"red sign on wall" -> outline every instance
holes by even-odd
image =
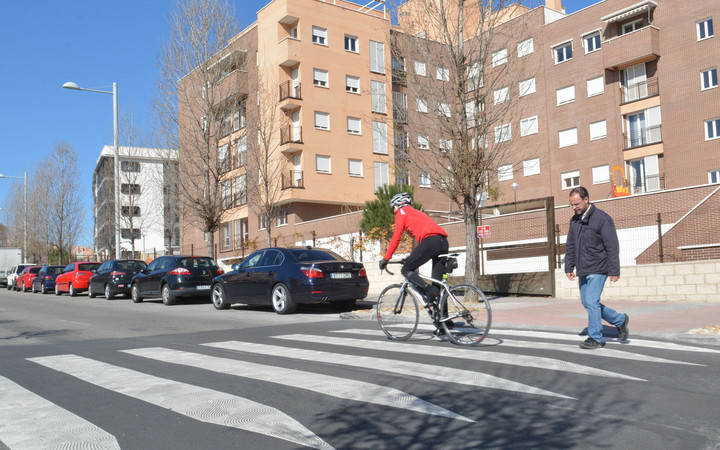
[[[490,235],[490,226],[488,225],[480,225],[482,226],[477,226],[477,234],[478,238],[488,238]]]

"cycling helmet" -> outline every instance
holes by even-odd
[[[412,203],[412,199],[410,195],[406,192],[402,192],[395,195],[391,198],[390,203],[391,207],[394,209],[400,208],[404,206],[410,205]]]

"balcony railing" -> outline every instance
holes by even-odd
[[[641,193],[652,192],[665,189],[665,175],[655,174],[653,175],[645,175],[644,177],[635,179],[633,184],[630,185],[631,194],[637,194]]]
[[[281,184],[283,190],[295,188],[304,189],[304,180],[302,171],[294,170],[290,170],[290,171],[282,173],[282,177]]]
[[[292,143],[302,143],[302,130],[301,126],[287,125],[280,130],[281,145]]]
[[[301,82],[285,81],[279,85],[280,101],[290,98],[299,100],[302,99],[301,94]]]
[[[642,99],[659,95],[659,82],[657,78],[651,78],[644,81],[628,85],[629,86],[621,86],[623,97],[623,104],[635,101]]]
[[[401,69],[392,69],[392,83],[397,85],[406,86],[407,84],[407,73],[405,70]]]
[[[646,127],[636,130],[634,130],[624,134],[625,138],[625,150],[629,149],[657,143],[662,141],[661,125],[656,125],[658,126]]]
[[[393,108],[393,117],[394,121],[398,123],[405,124],[407,123],[407,108],[403,108],[395,106]]]

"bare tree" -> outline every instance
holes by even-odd
[[[219,153],[218,144],[233,117],[228,117],[227,106],[233,103],[227,94],[237,91],[230,86],[234,78],[226,76],[245,64],[245,53],[232,51],[227,45],[238,30],[235,11],[227,0],[180,0],[169,18],[170,36],[163,46],[158,62],[160,75],[154,104],[166,148],[175,148],[179,150],[178,196],[185,214],[205,233],[208,255],[214,255],[214,232],[218,229],[223,213],[221,194],[221,182],[227,165]]]
[[[404,88],[392,94],[395,115],[396,171],[399,180],[406,182],[413,173],[420,181],[438,188],[459,207],[465,227],[467,259],[464,276],[468,282],[476,283],[480,272],[478,241],[476,230],[482,200],[494,191],[495,174],[500,166],[517,162],[518,155],[511,153],[511,123],[520,113],[516,99],[521,62],[515,57],[517,35],[509,41],[503,30],[502,23],[526,10],[505,0],[409,0],[401,10],[401,32],[391,32],[395,84],[406,84]],[[513,29],[522,28],[521,23],[513,23]]]
[[[50,241],[59,249],[59,263],[63,264],[63,256],[70,252],[80,234],[83,221],[83,212],[81,205],[80,190],[78,184],[79,174],[77,169],[78,165],[78,157],[74,150],[67,143],[56,144],[54,151],[49,158],[48,166],[54,178],[48,187],[48,208],[46,212],[48,216]]]

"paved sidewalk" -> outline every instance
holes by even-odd
[[[663,302],[608,300],[602,303],[630,316],[630,336],[656,338],[688,342],[704,345],[720,346],[720,303]],[[492,311],[492,328],[513,328],[578,333],[579,338],[586,333],[587,315],[579,299],[567,299],[532,297],[491,297]],[[371,301],[359,302],[357,311],[341,314],[341,318],[362,318],[375,319],[371,309],[375,299]],[[616,337],[615,328],[604,322],[607,337]]]

